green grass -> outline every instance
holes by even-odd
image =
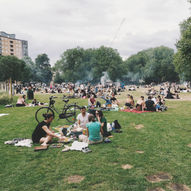
[[[138,114],[121,112],[104,112],[108,122],[112,122],[117,118],[122,127],[123,133],[117,134],[113,133],[112,143],[106,144],[93,145],[89,146],[92,152],[87,154],[77,151],[61,152],[61,149],[56,149],[50,148],[46,151],[33,152],[33,148],[16,147],[8,145],[4,145],[4,141],[10,140],[17,137],[30,138],[36,124],[34,117],[35,112],[38,107],[20,108],[6,108],[0,107],[0,113],[9,113],[9,115],[0,117],[0,190],[5,191],[29,190],[33,191],[91,190],[123,190],[142,191],[159,186],[168,191],[166,187],[170,182],[185,184],[191,188],[191,148],[186,146],[191,143],[191,120],[190,116],[191,106],[191,101],[168,101],[167,105],[169,108],[167,112]],[[168,182],[154,183],[149,183],[145,177],[160,172],[167,172],[174,178]],[[81,183],[68,184],[67,178],[73,175],[78,175],[86,177]],[[39,95],[34,96],[40,101],[48,102],[48,95]],[[70,102],[76,102],[80,105],[87,105],[87,100],[76,99]],[[55,126],[66,123],[65,121],[55,119],[51,126]],[[124,164],[129,164],[134,167],[129,170],[125,170],[120,167]],[[144,124],[144,129],[136,130],[133,125]],[[57,98],[56,107],[62,107],[61,99]],[[136,154],[136,150],[142,150],[145,154]],[[122,99],[127,93],[124,94],[118,97]],[[134,96],[140,96],[140,93],[134,93]]]

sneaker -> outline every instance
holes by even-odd
[[[82,148],[82,152],[85,153],[93,152],[87,147],[84,148]]]
[[[106,143],[110,143],[112,141],[108,138],[107,138],[103,141]]]

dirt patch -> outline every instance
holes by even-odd
[[[68,177],[67,181],[68,179],[68,183],[71,183],[69,184],[74,183],[79,183],[84,180],[85,177],[84,176],[75,175]]]
[[[102,183],[100,183],[92,185],[91,190],[99,190],[103,189],[106,185],[104,182]]]
[[[150,191],[165,191],[165,190],[159,187],[155,188],[154,188],[147,190]]]
[[[186,145],[191,148],[191,144]]]
[[[152,183],[157,183],[163,181],[168,181],[172,179],[172,178],[168,173],[164,173],[163,172],[153,175],[151,175],[146,177],[147,181],[151,182]]]
[[[140,129],[144,128],[144,125],[142,124],[138,124],[140,125],[136,125],[135,128],[139,130]]]
[[[167,188],[173,191],[191,191],[191,190],[188,186],[180,184],[173,183],[169,185],[168,184]]]
[[[145,153],[143,152],[145,151],[136,151],[136,153],[141,154]]]
[[[125,165],[120,166],[125,170],[133,168],[133,166],[129,164],[125,164]]]

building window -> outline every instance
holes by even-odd
[[[10,49],[10,51],[15,51],[12,49]]]
[[[10,43],[13,43],[13,41],[10,41]]]
[[[9,46],[13,48],[13,45],[11,45]]]

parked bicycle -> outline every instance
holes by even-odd
[[[64,105],[60,113],[58,110],[58,109],[55,108],[54,103],[55,105],[55,101],[54,99],[58,97],[51,96],[49,99],[49,106],[45,107],[42,107],[37,110],[35,114],[35,118],[38,123],[42,121],[43,121],[44,117],[43,118],[44,114],[51,113],[55,118],[55,113],[57,113],[60,120],[61,119],[65,119],[70,123],[75,123],[78,113],[80,113],[80,108],[82,108],[75,103],[71,104],[68,104],[69,100],[70,99],[63,99],[64,103]]]

